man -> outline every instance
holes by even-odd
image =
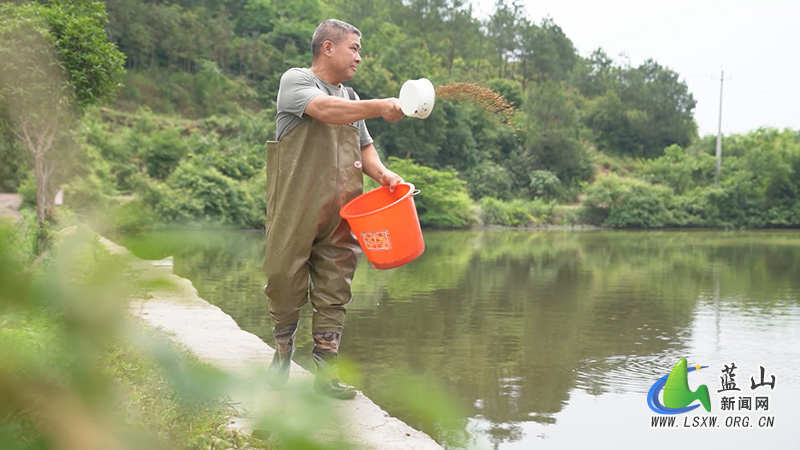
[[[277,101],[277,141],[267,142],[267,206],[265,272],[268,281],[265,287],[276,345],[274,357],[269,370],[269,382],[275,387],[281,387],[287,380],[301,308],[310,297],[313,308],[312,333],[314,341],[312,355],[316,368],[314,387],[317,392],[336,398],[349,399],[355,396],[356,390],[339,379],[337,367],[338,351],[347,304],[352,300],[350,286],[361,252],[347,222],[339,217],[339,208],[362,192],[362,172],[392,190],[403,179],[383,166],[363,119],[380,117],[391,122],[400,120],[404,114],[394,98],[361,101],[353,91],[341,85],[352,78],[361,60],[360,31],[348,23],[332,19],[321,23],[312,37],[312,64],[310,68],[292,68],[282,75]]]

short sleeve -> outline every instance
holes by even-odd
[[[296,116],[301,119],[309,102],[314,98],[320,95],[325,95],[324,91],[317,87],[311,74],[297,68],[286,71],[281,78],[277,101],[277,113],[288,113]]]
[[[363,147],[367,145],[372,144],[374,141],[368,131],[365,120],[362,120],[356,123],[359,130],[360,140],[360,146]]]

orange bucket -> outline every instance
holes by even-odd
[[[401,266],[412,261],[422,254],[425,247],[413,196],[420,192],[415,190],[414,185],[409,183],[398,183],[394,192],[390,193],[387,185],[360,195],[343,206],[340,211],[340,216],[348,222],[367,258],[376,269],[389,269]]]

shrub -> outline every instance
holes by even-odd
[[[534,170],[530,175],[530,190],[533,196],[548,199],[553,199],[559,196],[561,189],[561,183],[557,176],[551,172],[546,170]]]
[[[116,194],[110,164],[103,159],[98,148],[88,144],[83,144],[82,164],[70,178],[69,182],[65,183],[63,187],[64,195],[64,204],[71,210],[81,213],[88,213],[105,207],[108,203],[109,198]]]
[[[410,160],[390,157],[388,163],[392,170],[409,182],[414,184],[416,188],[421,190],[421,195],[415,197],[415,202],[422,226],[441,228],[460,228],[469,226],[477,222],[477,218],[473,210],[472,202],[467,191],[465,182],[457,178],[457,173],[453,171],[441,171],[419,165]]]
[[[29,177],[25,178],[21,183],[18,189],[18,193],[19,193],[22,199],[22,206],[27,207],[36,207],[36,182],[35,178],[32,172]]]
[[[682,194],[692,189],[713,184],[715,163],[715,158],[711,155],[705,154],[691,155],[684,149],[676,144],[665,148],[663,155],[655,159],[639,161],[639,172],[644,180],[669,186],[677,194]]]
[[[263,169],[259,174],[249,179],[246,183],[246,187],[255,205],[251,218],[252,222],[248,224],[250,227],[257,228],[263,228],[266,221],[266,179]]]
[[[222,174],[214,167],[208,167],[190,160],[182,163],[166,182],[176,195],[168,198],[164,206],[167,210],[171,210],[177,218],[186,217],[203,222],[216,223],[227,225],[251,226],[258,222],[255,216],[256,210],[255,203],[243,184],[232,179]]]
[[[76,178],[64,187],[64,202],[67,207],[76,212],[88,212],[96,208],[102,208],[108,200],[108,196],[114,193],[109,191],[108,186],[104,183],[102,179],[92,172],[88,176]]]
[[[491,161],[486,161],[472,168],[467,174],[468,187],[470,195],[474,199],[480,199],[486,197],[492,197],[504,200],[510,200],[513,196],[513,181],[509,172],[501,166]]]
[[[122,232],[138,232],[155,229],[159,224],[159,220],[155,212],[152,207],[140,199],[136,199],[131,201],[123,202],[112,211],[113,223],[113,229]]]
[[[147,172],[151,177],[161,180],[165,180],[176,168],[185,157],[189,151],[186,140],[182,138],[180,130],[172,128],[153,133],[148,139],[145,139],[145,146],[140,150],[140,154],[144,159]]]
[[[486,197],[480,200],[481,216],[483,223],[489,225],[512,226],[529,226],[548,222],[553,218],[554,202],[547,202],[541,199],[535,199],[531,201],[527,201],[519,199],[515,199],[509,202],[504,202],[498,199],[489,197]]]
[[[641,180],[630,178],[624,178],[611,174],[600,178],[586,189],[586,198],[583,204],[582,216],[587,223],[618,228],[657,228],[669,225],[676,224],[672,211],[672,190],[664,186],[649,184]]]
[[[263,226],[263,210],[251,195],[247,184],[232,179],[220,173],[216,168],[206,166],[194,160],[185,160],[165,182],[159,182],[143,176],[136,178],[137,193],[145,204],[152,208],[162,224],[189,225],[217,225],[254,228]],[[134,205],[129,208],[139,208]]]

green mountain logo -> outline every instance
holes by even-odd
[[[670,373],[659,379],[651,388],[648,394],[648,404],[653,411],[662,414],[678,414],[690,411],[698,407],[697,404],[690,406],[693,402],[698,401],[703,405],[706,411],[710,412],[710,398],[709,391],[706,385],[700,385],[695,392],[691,390],[688,383],[688,374],[693,371],[708,367],[698,365],[689,367],[686,358],[681,358],[675,365]],[[659,400],[659,395],[663,389],[663,406]]]

